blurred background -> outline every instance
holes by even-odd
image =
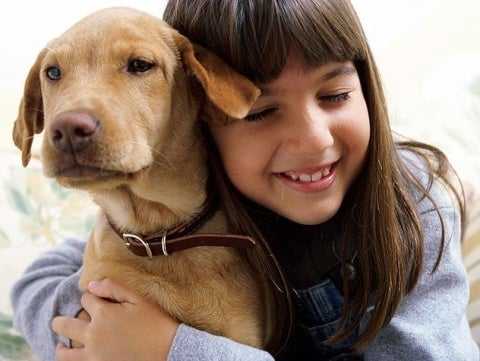
[[[436,145],[445,151],[471,191],[480,187],[480,0],[408,0],[396,1],[374,0],[352,0],[363,23],[381,72],[389,105],[393,129],[401,134]],[[132,6],[161,17],[166,1],[158,0],[117,1],[111,0],[86,0],[75,2],[51,0],[37,1],[17,0],[4,3],[0,13],[0,168],[0,358],[21,359],[18,349],[5,345],[6,335],[1,328],[7,326],[11,309],[8,299],[8,292],[13,282],[35,257],[68,235],[86,237],[92,225],[95,208],[82,193],[66,191],[42,176],[39,162],[33,161],[26,170],[21,167],[20,153],[13,145],[11,134],[27,73],[37,54],[50,39],[60,34],[82,17],[98,9],[111,6]]]

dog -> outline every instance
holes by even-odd
[[[22,152],[22,163],[26,167],[31,157],[31,147],[34,135],[44,132],[41,148],[43,172],[63,186],[87,191],[101,208],[92,234],[86,245],[80,288],[85,291],[87,282],[107,277],[119,282],[159,305],[176,319],[197,328],[259,348],[265,347],[275,326],[268,316],[271,288],[246,259],[244,249],[252,246],[253,241],[246,238],[225,235],[228,231],[225,217],[219,207],[212,206],[207,186],[208,175],[205,143],[201,134],[199,116],[205,103],[211,104],[229,117],[239,119],[244,117],[259,95],[259,89],[251,82],[234,71],[216,56],[191,42],[161,20],[139,11],[126,8],[112,8],[99,11],[81,20],[41,51],[29,73],[13,132],[14,143]],[[176,241],[168,244],[167,237],[173,232],[178,236]],[[197,234],[208,234],[195,244]],[[220,238],[211,234],[224,234]]]

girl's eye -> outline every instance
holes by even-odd
[[[254,122],[262,120],[270,115],[276,111],[276,108],[270,108],[260,111],[261,112],[252,113],[246,116],[244,119],[249,122]]]
[[[352,92],[344,92],[346,93],[342,93],[333,95],[320,96],[319,99],[319,100],[326,101],[332,103],[338,103],[346,101],[349,99],[350,99],[351,93]]]
[[[135,58],[137,59],[133,59],[129,60],[127,68],[127,72],[134,74],[142,73],[146,72],[154,67],[155,65],[154,63],[141,59]]]
[[[58,66],[49,66],[45,71],[47,77],[51,80],[55,81],[60,80],[62,75],[61,70]]]

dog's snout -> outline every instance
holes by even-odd
[[[99,121],[87,113],[75,112],[66,112],[57,116],[51,125],[50,134],[50,140],[52,145],[59,150],[65,152],[79,152],[87,148],[99,128]]]

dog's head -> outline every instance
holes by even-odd
[[[260,92],[250,81],[235,72],[216,56],[195,45],[159,19],[131,9],[115,8],[100,11],[82,20],[57,39],[52,40],[38,56],[27,78],[23,97],[13,132],[14,143],[22,152],[22,162],[25,167],[29,163],[33,136],[44,131],[41,155],[44,172],[47,176],[54,177],[63,185],[88,189],[93,184],[105,189],[119,186],[152,166],[163,162],[168,166],[170,153],[178,153],[179,143],[188,146],[198,131],[194,131],[202,97],[206,98],[227,115],[234,118],[244,118]],[[192,76],[200,86],[193,86]]]

